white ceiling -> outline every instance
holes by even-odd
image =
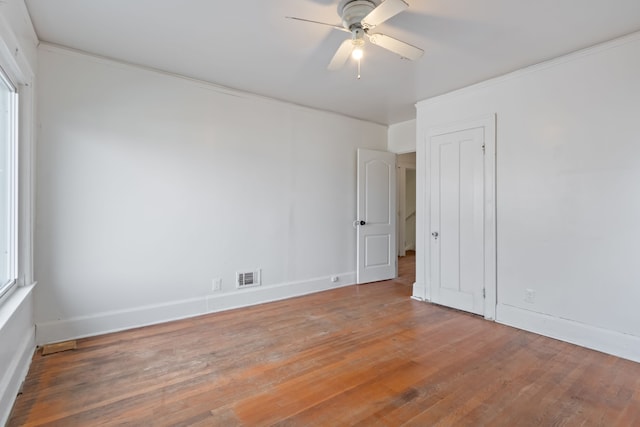
[[[640,30],[640,0],[406,0],[411,7],[375,29],[425,49],[424,57],[414,62],[404,60],[376,46],[368,44],[362,64],[362,80],[356,80],[355,64],[349,62],[342,70],[330,72],[326,68],[336,49],[348,34],[327,27],[288,20],[283,16],[293,16],[339,24],[336,0],[25,0],[40,40],[127,62],[162,70],[270,97],[384,124],[391,124],[415,118],[415,102],[636,31]]]

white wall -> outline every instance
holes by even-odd
[[[0,368],[0,425],[4,425],[9,415],[19,388],[27,373],[35,346],[35,332],[33,314],[33,277],[31,265],[32,188],[33,184],[31,163],[32,159],[31,145],[33,136],[33,115],[34,71],[36,67],[37,38],[30,21],[24,2],[20,0],[0,1],[0,65],[18,87],[20,111],[19,136],[20,173],[19,180],[19,221],[18,242],[19,246],[18,261],[18,288],[0,300]]]
[[[388,126],[388,146],[387,148],[389,152],[398,153],[408,153],[416,151],[416,120],[411,120],[402,122]]]
[[[40,282],[36,294],[37,341],[42,343],[105,332],[347,285],[355,282],[355,232],[356,148],[386,149],[387,127],[224,89],[206,84],[43,45],[40,49],[39,102],[40,129],[38,174],[37,273]],[[263,287],[235,291],[235,272],[262,268]],[[212,279],[222,278],[222,292],[212,292]],[[331,283],[330,275],[339,275],[339,283]]]
[[[640,271],[637,267],[640,250],[640,134],[637,127],[640,114],[640,37],[639,33],[609,43],[418,104],[418,145],[419,195],[428,193],[426,136],[429,128],[493,113],[497,114],[497,224],[498,321],[640,361]],[[417,293],[428,297],[428,225],[420,231]],[[418,201],[421,217],[428,223],[428,197]],[[525,302],[527,288],[536,292],[534,304]]]

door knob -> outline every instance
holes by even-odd
[[[435,231],[431,233],[434,238],[437,239],[439,237],[439,233],[436,231]]]
[[[364,224],[365,226],[366,222],[362,220],[360,222],[359,220],[359,225],[363,226]]]

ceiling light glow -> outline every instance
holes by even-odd
[[[352,53],[352,57],[353,59],[358,61],[362,59],[363,55],[363,50],[361,47],[357,47],[353,49]]]

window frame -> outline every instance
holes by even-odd
[[[19,118],[20,114],[18,86],[14,83],[7,72],[0,65],[0,83],[7,86],[11,94],[9,98],[9,120],[7,156],[7,200],[8,204],[7,215],[7,221],[5,225],[7,228],[7,273],[8,281],[4,283],[0,283],[0,305],[4,302],[16,287],[18,279],[18,234],[19,230],[18,217],[18,168]]]

